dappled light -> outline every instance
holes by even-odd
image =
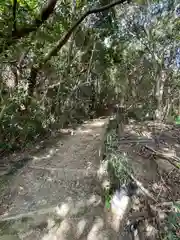
[[[54,149],[55,148],[51,149],[50,149],[48,153],[46,154],[48,155],[43,156],[43,159],[48,159],[52,157],[58,150],[58,148]],[[35,162],[42,159],[42,155],[41,157],[34,156],[33,159],[34,163]]]
[[[47,144],[45,153],[43,149],[33,156],[32,161],[28,164],[28,168],[25,167],[24,171],[13,183],[12,189],[16,188],[16,196],[11,196],[12,200],[12,204],[8,211],[3,214],[0,219],[1,222],[10,221],[10,220],[15,222],[12,228],[16,227],[16,222],[24,218],[27,218],[27,227],[31,218],[33,218],[33,225],[37,227],[41,225],[41,222],[46,222],[49,233],[44,235],[43,239],[50,239],[54,237],[65,237],[66,234],[72,234],[72,227],[74,236],[79,237],[84,234],[85,229],[88,224],[89,234],[86,228],[86,234],[88,234],[88,240],[93,238],[97,229],[96,223],[89,223],[89,219],[81,220],[81,216],[91,215],[95,213],[102,215],[103,206],[99,188],[98,185],[92,176],[96,176],[99,167],[98,154],[98,150],[101,145],[100,143],[104,133],[104,129],[107,123],[107,119],[103,120],[100,120],[101,124],[95,124],[91,127],[90,123],[85,123],[75,131],[74,135],[65,136],[65,138],[61,137],[60,141],[55,141],[55,146],[50,145],[48,150],[48,146]],[[83,152],[76,151],[78,146],[83,149],[84,153],[85,161],[80,161],[79,156]],[[67,221],[70,218],[78,219],[77,227]],[[78,134],[81,129],[85,130],[84,134]],[[87,160],[91,158],[91,163]],[[77,162],[74,160],[77,156]],[[52,217],[48,220],[50,215]],[[69,147],[67,144],[69,141]]]
[[[78,129],[77,134],[82,134],[83,135],[87,133],[87,134],[92,133],[92,130],[90,129],[82,130],[84,129]]]
[[[152,225],[147,224],[146,229],[146,235],[147,239],[156,239],[157,231]]]
[[[123,240],[136,239],[163,240],[180,239],[180,105],[180,44],[179,37],[180,5],[178,1],[166,0],[152,1],[136,0],[132,1],[120,0],[102,0],[94,1],[66,0],[62,1],[52,0],[12,0],[2,0],[0,6],[0,139],[0,240]]]
[[[77,225],[77,230],[75,236],[77,239],[80,238],[80,237],[83,233],[87,224],[87,220],[85,219],[83,219],[79,221]]]

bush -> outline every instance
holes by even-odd
[[[47,128],[50,123],[48,120],[44,110],[36,103],[32,103],[28,110],[24,108],[24,105],[18,101],[15,101],[18,99],[14,99],[6,101],[6,105],[1,105],[0,122],[1,120],[0,131],[1,135],[0,136],[0,145],[1,151],[18,149],[23,147],[30,142],[34,141],[38,136],[45,133]]]

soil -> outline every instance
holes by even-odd
[[[138,212],[141,220],[142,216],[147,214],[147,215],[141,225],[144,224],[144,229],[140,231],[146,232],[146,237],[141,239],[162,239],[163,234],[168,232],[167,225],[167,219],[170,213],[174,214],[173,204],[176,203],[180,203],[180,151],[180,143],[179,138],[180,134],[180,130],[177,126],[159,123],[154,121],[141,123],[131,122],[130,124],[121,126],[119,134],[119,145],[118,152],[128,155],[133,171],[133,177],[142,191],[141,192],[140,196],[135,199],[129,218],[133,216],[138,216]],[[178,218],[178,223],[176,222],[178,226],[176,230],[180,227],[180,218]],[[147,230],[147,225],[148,227],[151,230]]]
[[[92,240],[105,239],[122,239],[111,230],[106,222],[106,214],[101,196],[101,188],[97,178],[97,171],[99,170],[101,161],[101,153],[100,151],[106,130],[108,119],[104,118],[86,122],[74,130],[63,130],[60,134],[50,138],[43,147],[37,146],[30,151],[16,154],[10,156],[6,159],[7,163],[13,163],[21,162],[19,168],[15,167],[13,171],[8,168],[0,171],[1,175],[0,216],[0,239],[16,239],[23,240],[82,239]],[[160,223],[160,215],[167,212],[167,205],[170,206],[172,202],[180,200],[180,178],[179,169],[173,165],[167,160],[167,156],[171,158],[175,157],[178,163],[180,156],[180,152],[179,129],[173,126],[151,122],[137,123],[133,122],[126,125],[121,125],[119,135],[119,143],[118,152],[128,154],[133,170],[133,175],[137,182],[141,190],[140,195],[135,198],[129,215],[129,219],[141,219],[143,214],[144,222],[149,228],[144,239],[158,239],[157,236],[165,226]],[[158,152],[166,154],[166,158],[156,154]],[[131,239],[127,237],[123,239]]]

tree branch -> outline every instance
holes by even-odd
[[[17,4],[17,0],[13,0],[13,28],[12,33],[16,31],[16,16]]]
[[[39,15],[33,22],[30,26],[26,27],[22,27],[18,29],[17,30],[16,21],[16,16],[17,0],[14,0],[13,7],[13,17],[15,21],[13,23],[13,28],[14,28],[11,35],[9,36],[5,36],[1,31],[0,33],[0,37],[5,39],[5,43],[0,48],[0,53],[1,53],[14,43],[15,43],[15,41],[21,38],[26,36],[30,33],[37,30],[49,17],[53,12],[55,7],[58,0],[48,0],[48,2],[42,9]]]
[[[56,44],[45,56],[39,64],[34,64],[31,69],[30,77],[28,79],[29,84],[28,89],[28,96],[27,106],[29,105],[31,101],[31,96],[32,98],[34,90],[36,83],[36,78],[38,73],[46,62],[50,60],[52,56],[58,55],[57,54],[59,50],[66,44],[68,40],[79,25],[88,15],[100,12],[106,11],[106,10],[124,2],[126,2],[126,0],[116,0],[118,1],[114,1],[114,2],[99,8],[95,8],[84,13],[64,35]]]
[[[29,33],[34,31],[38,29],[49,17],[53,12],[57,2],[57,0],[49,0],[47,4],[42,9],[39,16],[33,21],[32,25],[31,25],[27,27],[23,27],[21,28],[16,30],[13,34],[13,38],[15,39],[19,39],[19,38],[27,36]]]
[[[62,37],[51,50],[47,53],[45,57],[44,56],[43,64],[47,62],[51,57],[57,55],[58,51],[64,46],[70,37],[71,35],[78,26],[88,15],[105,11],[108,9],[113,7],[124,2],[126,2],[126,0],[117,0],[119,1],[114,1],[114,2],[99,8],[95,8],[91,10],[89,10],[82,15],[74,24],[64,36],[62,36]]]

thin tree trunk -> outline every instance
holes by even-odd
[[[26,107],[28,107],[31,102],[31,98],[33,97],[34,91],[36,84],[36,80],[39,69],[35,67],[32,67],[31,70],[30,77],[29,75],[28,82],[28,98],[26,103]]]
[[[163,118],[163,102],[162,102],[164,90],[164,85],[167,78],[167,76],[165,72],[165,71],[162,70],[160,75],[161,76],[157,78],[156,91],[157,109],[156,107],[156,120],[160,120],[160,122]]]
[[[165,105],[164,109],[164,113],[163,120],[167,120],[168,117],[171,109],[172,107],[171,91],[171,90],[170,86],[169,88],[168,86],[167,93],[165,96],[166,105]]]
[[[93,50],[92,48],[91,56],[89,62],[89,64],[87,74],[87,82],[91,82],[91,94],[92,92],[91,99],[92,109],[93,111],[96,107],[96,99],[97,99],[96,95],[97,91],[96,90],[95,81],[89,78],[91,78],[91,71],[93,60],[95,48],[96,42],[95,44],[95,40],[94,38]]]
[[[74,42],[74,37],[75,33],[73,32],[71,37],[70,39],[69,48],[68,59],[67,74],[67,76],[70,72],[70,67],[72,60],[72,53]],[[73,23],[75,19],[76,9],[76,0],[72,0],[72,21]]]
[[[178,98],[179,96],[178,103],[178,115],[180,115],[180,90],[178,90]]]
[[[11,69],[13,73],[14,77],[14,79],[15,81],[14,80],[15,86],[16,88],[18,85],[19,79],[19,75],[20,75],[18,67],[14,64],[15,65],[12,65]]]

